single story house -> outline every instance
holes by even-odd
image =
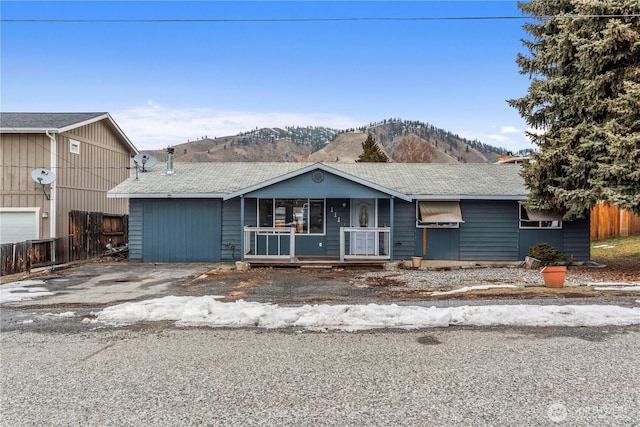
[[[316,259],[331,259],[343,262],[370,260],[403,260],[416,256],[431,260],[514,261],[524,259],[531,245],[546,241],[577,261],[590,259],[589,220],[565,221],[561,218],[529,212],[520,205],[527,195],[519,165],[477,164],[327,163],[173,163],[171,157],[168,163],[137,174],[109,191],[107,198],[129,198],[129,252],[131,261],[154,262],[204,262],[242,260],[268,262],[291,262]]]

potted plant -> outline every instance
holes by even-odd
[[[530,248],[529,251],[528,256],[540,260],[542,266],[541,271],[546,287],[562,287],[564,283],[567,268],[566,264],[567,258],[561,251],[547,243],[538,243]]]

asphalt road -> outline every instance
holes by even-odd
[[[250,426],[255,425],[421,426],[428,425],[501,425],[640,426],[640,326],[595,328],[451,328],[410,331],[384,330],[353,333],[339,332],[317,333],[294,329],[283,330],[180,328],[164,321],[119,328],[82,321],[95,311],[120,302],[146,299],[170,294],[199,295],[224,290],[229,297],[253,288],[252,298],[281,298],[281,302],[313,297],[318,303],[329,297],[336,301],[371,302],[379,299],[391,284],[357,287],[346,272],[316,274],[308,284],[299,273],[287,274],[288,286],[259,286],[249,274],[229,283],[227,273],[217,279],[197,280],[211,265],[142,265],[117,264],[88,265],[46,276],[46,287],[57,294],[39,299],[5,304],[0,311],[0,426],[95,425],[138,425],[169,426],[210,425]],[[530,303],[601,303],[597,299],[526,300]],[[497,301],[428,301],[429,305],[485,304]],[[619,302],[633,304],[636,298],[624,297]],[[499,303],[523,303],[502,298]],[[615,303],[614,297],[601,302]]]
[[[538,425],[605,426],[640,425],[639,328],[553,328],[437,329],[407,332],[385,331],[350,333],[201,329],[177,329],[157,324],[152,326],[71,334],[11,332],[0,333],[1,386],[0,409],[2,426],[94,425],[138,425],[171,426],[210,425],[249,426],[253,425],[424,426]]]

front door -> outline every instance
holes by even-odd
[[[376,199],[351,199],[351,227],[368,228],[373,228],[377,227],[377,206]],[[378,242],[375,230],[371,231],[355,231],[351,233],[351,255],[378,255]]]

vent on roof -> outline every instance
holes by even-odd
[[[174,153],[175,149],[171,147],[168,147],[167,150],[168,157],[167,160],[167,169],[166,173],[167,175],[171,175],[175,173],[173,167]]]

